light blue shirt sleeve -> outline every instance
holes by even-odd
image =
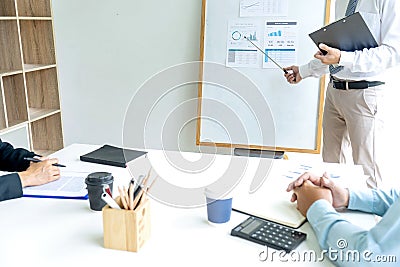
[[[399,197],[400,191],[393,189],[387,192],[382,190],[355,190],[349,191],[350,195],[349,204],[348,209],[362,211],[375,214],[381,216],[383,216],[386,212],[394,203]]]
[[[338,266],[399,266],[400,262],[400,243],[398,240],[400,236],[400,205],[399,192],[393,190],[389,192],[385,192],[378,190],[371,190],[366,192],[362,192],[350,191],[350,197],[349,208],[382,215],[384,215],[377,225],[368,230],[353,224],[347,220],[331,206],[331,204],[325,200],[318,200],[310,207],[307,213],[308,220],[314,230],[320,245],[324,250],[337,252],[331,260]]]

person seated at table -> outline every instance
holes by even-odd
[[[320,246],[325,250],[333,249],[338,251],[334,263],[340,266],[383,266],[378,263],[393,261],[400,261],[400,243],[398,239],[400,236],[400,190],[391,189],[386,191],[378,189],[348,189],[337,185],[325,174],[321,177],[311,173],[305,173],[288,185],[287,192],[294,191],[291,200],[293,202],[297,201],[297,209],[305,216],[306,216],[318,239]],[[373,227],[369,231],[353,224],[347,220],[339,213],[334,209],[341,209],[356,210],[382,216],[381,220]],[[360,261],[351,258],[352,256],[360,258]],[[340,255],[345,255],[341,259]]]
[[[15,172],[0,176],[0,201],[21,197],[23,193],[21,188],[25,187],[44,184],[55,180],[59,179],[60,175],[59,168],[51,165],[59,161],[56,159],[48,159],[42,158],[42,162],[31,163],[23,158],[30,157],[34,157],[35,153],[22,148],[15,148],[10,144],[6,142],[2,142],[0,138],[0,170],[2,171]]]

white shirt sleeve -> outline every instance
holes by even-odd
[[[380,36],[376,36],[379,47],[367,49],[351,52],[341,51],[341,56],[339,64],[349,69],[352,73],[363,72],[373,72],[378,73],[383,71],[388,68],[393,67],[400,63],[400,1],[396,0],[388,0],[384,1],[376,1],[379,6],[380,13],[375,15],[374,19],[380,19]]]

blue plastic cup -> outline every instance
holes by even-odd
[[[217,198],[212,196],[206,189],[207,212],[208,221],[214,223],[225,223],[229,221],[231,216],[232,206],[232,197]]]

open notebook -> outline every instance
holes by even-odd
[[[234,191],[233,205],[233,209],[244,213],[276,222],[290,227],[297,228],[303,224],[306,219],[296,208],[296,203],[291,203],[290,200],[292,193],[286,191],[288,184],[293,181],[303,173],[309,171],[321,175],[326,171],[335,182],[347,186],[365,186],[365,179],[361,166],[353,165],[330,164],[324,163],[304,164],[304,163],[288,160],[274,160],[267,178],[259,189],[253,194],[249,193],[250,183],[251,181],[246,177]]]

